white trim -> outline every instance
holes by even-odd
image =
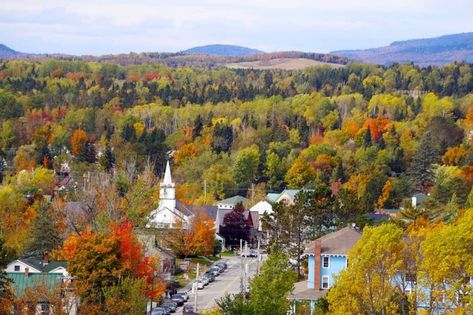
[[[330,268],[330,256],[324,255],[322,255],[322,267],[323,269],[327,269]],[[325,266],[325,259],[327,259],[327,266]]]
[[[329,289],[330,287],[330,280],[329,276],[325,275],[321,277],[323,278],[322,279],[321,288],[324,289]],[[324,277],[327,281],[326,280],[327,286],[328,287],[324,287]]]

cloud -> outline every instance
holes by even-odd
[[[79,1],[45,0],[3,0],[0,9],[0,41],[18,50],[29,52],[61,52],[79,54],[98,54],[134,51],[173,51],[185,49],[191,46],[212,43],[229,43],[249,46],[266,50],[298,50],[327,52],[336,49],[373,47],[386,44],[395,40],[438,35],[473,30],[473,20],[469,17],[473,4],[466,0],[452,0],[447,3],[439,0],[338,0],[327,1],[311,0],[241,0],[237,1],[221,0],[174,0],[170,1],[152,0],[131,1],[121,0],[83,0]]]

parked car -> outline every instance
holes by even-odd
[[[177,303],[178,306],[182,306],[183,305],[185,301],[183,297],[179,295],[175,294],[173,296],[172,294],[171,300]]]
[[[162,307],[165,307],[170,309],[171,313],[175,312],[178,306],[177,303],[169,299],[165,299],[161,304]]]
[[[218,275],[220,274],[218,270],[219,269],[216,269],[212,267],[210,268],[205,272],[211,273],[214,277],[220,276]]]
[[[182,297],[186,300],[184,301],[188,301],[189,297],[187,292],[183,291],[179,291],[181,292],[177,292],[175,295],[183,296]]]
[[[207,278],[205,275],[201,277],[200,280],[201,281],[203,282],[204,286],[207,286],[209,283],[210,282],[208,278]]]
[[[194,312],[194,307],[195,306],[191,305],[188,304],[184,306],[183,311],[183,315],[191,315],[198,314]]]
[[[219,265],[214,265],[212,268],[216,269],[220,272],[218,273],[223,273],[225,269],[224,268],[223,266]]]
[[[226,262],[220,262],[216,263],[217,266],[221,266],[225,271],[228,267],[228,266]]]
[[[201,280],[197,280],[193,282],[194,283],[192,284],[197,286],[197,289],[204,289],[204,282]]]
[[[213,273],[214,272],[206,272],[205,274],[204,272],[204,277],[208,278],[209,282],[213,282],[215,281],[215,277]]]
[[[151,315],[170,315],[170,313],[169,309],[162,307],[153,307],[151,311]]]
[[[258,257],[258,251],[253,249],[251,250],[250,251],[250,257]]]

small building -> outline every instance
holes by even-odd
[[[10,273],[19,273],[23,274],[27,272],[30,274],[40,274],[38,273],[46,274],[44,273],[60,274],[64,276],[70,276],[66,269],[67,267],[67,261],[53,261],[49,260],[49,253],[39,254],[35,253],[35,254],[26,255],[20,258],[9,263],[5,269],[5,272]]]

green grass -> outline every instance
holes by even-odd
[[[226,252],[222,252],[220,255],[223,257],[228,257],[235,256],[234,252],[228,251]]]

